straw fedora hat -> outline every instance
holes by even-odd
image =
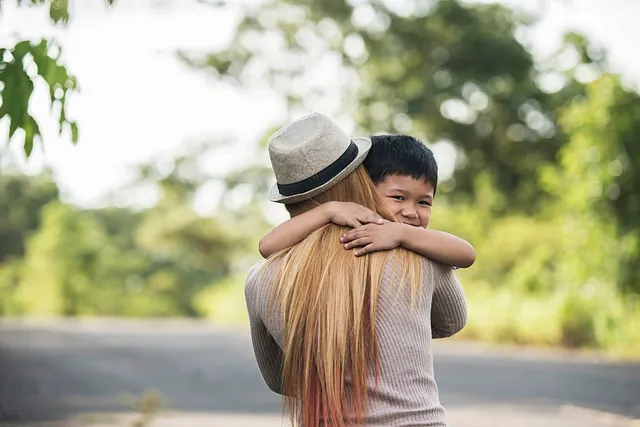
[[[338,125],[325,115],[318,113],[313,113],[293,121],[280,129],[269,139],[268,150],[277,183],[271,188],[268,197],[270,201],[287,204],[301,201],[310,198],[327,190],[353,172],[364,160],[371,147],[371,140],[367,138],[350,138]]]

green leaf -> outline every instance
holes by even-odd
[[[59,134],[61,134],[65,123],[69,123],[66,117],[65,106],[64,99],[62,99],[61,102],[61,106],[59,120]]]
[[[31,52],[32,47],[29,41],[25,40],[17,43],[11,51],[12,56],[14,57],[14,61],[21,62],[25,55]]]
[[[49,86],[50,97],[53,107],[53,103],[55,100],[55,88],[51,81],[51,77],[50,77],[52,70],[55,74],[55,61],[50,58],[47,53],[49,48],[47,41],[43,39],[38,45],[33,46],[33,49],[31,53],[34,61],[37,67],[38,74],[43,77]]]
[[[25,138],[24,147],[24,151],[27,158],[31,155],[33,148],[33,142],[34,136],[32,135],[27,135]]]
[[[9,138],[15,133],[18,128],[24,128],[25,122],[29,116],[28,111],[28,103],[33,90],[33,83],[25,71],[21,60],[26,53],[25,49],[31,46],[27,43],[21,42],[15,48],[12,52],[13,60],[9,62],[4,63],[5,66],[0,70],[0,79],[4,84],[2,95],[3,104],[0,108],[0,119],[7,115],[10,121]]]
[[[20,128],[25,131],[23,146],[25,154],[28,158],[33,150],[35,137],[41,136],[38,124],[35,119],[29,113],[29,104],[34,87],[34,80],[25,72],[24,63],[24,58],[31,55],[36,66],[38,74],[48,86],[49,94],[52,108],[56,102],[60,102],[60,112],[56,119],[59,124],[59,133],[68,124],[71,131],[71,138],[74,144],[79,140],[77,123],[68,120],[65,108],[68,93],[72,92],[78,89],[76,78],[70,74],[60,59],[60,52],[54,57],[50,56],[51,47],[59,48],[54,40],[42,39],[36,43],[32,43],[28,40],[21,40],[11,48],[0,48],[0,119],[8,117],[10,125],[8,134],[10,139]],[[17,0],[18,6],[40,5],[49,4],[49,14],[52,21],[57,24],[67,24],[70,18],[69,0]],[[106,5],[110,6],[114,5],[114,0],[104,0]]]
[[[9,138],[10,140],[18,128],[18,121],[16,120],[10,120]]]
[[[31,154],[33,149],[35,136],[41,136],[38,124],[33,117],[29,116],[25,121],[24,127],[25,133],[24,151],[26,156],[29,157]]]
[[[78,127],[76,122],[70,122],[70,125],[72,137],[72,141],[75,145],[78,141],[78,136],[79,138],[78,131]]]
[[[51,0],[49,13],[51,18],[54,23],[58,23],[67,24],[69,20],[68,0]]]

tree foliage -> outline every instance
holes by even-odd
[[[383,2],[269,0],[248,6],[229,46],[209,53],[180,51],[178,56],[197,69],[214,74],[221,80],[245,88],[265,80],[288,106],[291,117],[316,108],[337,93],[341,102],[330,115],[351,115],[362,133],[411,133],[432,143],[452,144],[457,152],[455,174],[442,184],[442,195],[434,208],[433,225],[466,238],[476,245],[479,261],[472,269],[460,273],[473,306],[481,315],[469,330],[470,335],[487,339],[614,348],[630,353],[639,347],[627,343],[638,339],[635,297],[640,291],[640,216],[638,210],[640,153],[633,137],[640,129],[640,95],[627,89],[608,68],[606,54],[578,33],[566,33],[559,51],[547,58],[533,58],[526,42],[527,26],[536,20],[499,5],[462,4],[459,0]],[[251,182],[254,165],[237,175]]]
[[[587,86],[586,96],[573,101],[564,109],[560,122],[570,138],[559,154],[557,167],[543,169],[540,181],[556,199],[556,215],[567,217],[570,222],[576,225],[575,235],[587,235],[593,239],[603,227],[611,229],[616,240],[613,244],[616,248],[598,251],[590,264],[601,265],[603,254],[618,254],[618,282],[624,290],[640,293],[640,196],[640,149],[635,138],[640,130],[640,95],[623,88],[618,76],[607,74]],[[576,251],[576,256],[580,256],[579,264],[585,263],[583,251]]]
[[[160,198],[153,206],[142,210],[113,207],[83,210],[59,201],[57,187],[48,176],[0,175],[0,264],[0,314],[52,315],[195,316],[207,311],[200,299],[246,266],[245,258],[255,259],[254,237],[266,230],[266,223],[257,203],[250,201],[237,206],[219,207],[216,217],[199,215],[193,205],[195,194],[208,180],[218,180],[223,190],[222,199],[235,190],[235,182],[208,175],[200,170],[196,161],[203,152],[197,149],[178,156],[162,168],[155,162],[138,166],[140,179],[131,185],[157,186]]]
[[[25,243],[30,234],[37,230],[40,225],[40,213],[44,206],[58,199],[58,189],[55,183],[46,175],[30,177],[19,175],[4,175],[0,181],[0,262],[13,258],[23,258],[25,251]]]
[[[349,2],[345,0],[330,0],[322,2],[272,0],[247,9],[232,43],[223,50],[203,55],[180,51],[180,56],[196,67],[213,70],[223,79],[244,86],[251,85],[257,76],[266,77],[271,87],[288,100],[293,110],[299,107],[311,110],[327,89],[341,92],[348,110],[340,113],[353,114],[363,132],[409,132],[425,137],[431,142],[448,141],[458,148],[458,170],[445,188],[456,188],[451,197],[461,200],[474,200],[476,175],[489,172],[492,183],[510,197],[510,203],[502,208],[531,209],[530,199],[545,195],[534,177],[538,165],[552,163],[567,137],[557,126],[557,108],[573,97],[583,93],[583,86],[567,73],[564,87],[555,93],[544,92],[536,82],[546,71],[538,69],[531,54],[515,35],[533,19],[519,15],[501,5],[465,6],[456,0],[392,2]],[[565,49],[581,50],[581,61],[592,64],[598,57],[579,35],[569,35],[565,41]],[[317,75],[317,69],[327,61],[344,71],[328,84]]]
[[[516,214],[543,215],[551,204],[560,209],[576,209],[576,200],[565,202],[571,193],[592,209],[595,199],[616,220],[620,236],[631,236],[640,225],[637,197],[640,187],[636,165],[640,157],[632,136],[639,123],[636,110],[640,107],[638,95],[623,88],[616,76],[607,74],[606,53],[590,44],[584,36],[576,33],[565,34],[561,49],[552,57],[535,60],[525,44],[527,27],[536,18],[519,14],[500,4],[466,5],[457,0],[390,2],[351,2],[346,0],[308,1],[271,0],[248,7],[231,43],[220,51],[206,53],[180,52],[181,57],[197,68],[213,71],[222,80],[248,87],[259,76],[266,77],[272,88],[289,104],[290,111],[313,110],[320,97],[332,91],[343,94],[342,113],[353,115],[363,133],[387,132],[410,133],[424,137],[431,144],[444,141],[456,146],[456,172],[442,187],[451,201],[485,207],[498,217]],[[596,197],[577,190],[599,173],[610,176]],[[327,73],[326,61],[341,70],[337,79],[317,79],[318,68]],[[581,151],[594,154],[592,163],[604,163],[603,172],[596,173],[587,167]],[[594,87],[608,87],[609,100],[601,104]],[[551,170],[555,188],[551,188],[540,172]],[[626,279],[629,286],[639,289],[637,272]],[[590,85],[581,75],[587,71],[597,81]],[[637,251],[630,249],[626,255],[637,261]],[[555,78],[556,88],[544,83]],[[611,178],[611,170],[620,175]]]

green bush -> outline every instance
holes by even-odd
[[[477,339],[485,341],[544,346],[559,346],[573,348],[601,349],[613,356],[627,358],[637,358],[640,354],[640,313],[637,309],[637,303],[631,303],[632,298],[624,298],[602,288],[595,292],[585,291],[581,294],[559,290],[547,295],[536,295],[523,293],[515,289],[503,289],[496,291],[475,283],[464,282],[469,306],[469,322],[459,337]]]
[[[620,357],[640,357],[640,314],[636,295],[621,292],[618,288],[618,259],[622,250],[612,225],[589,214],[574,215],[567,211],[549,218],[516,216],[492,219],[486,213],[477,215],[475,223],[468,221],[473,210],[469,207],[451,207],[441,203],[434,212],[433,227],[454,233],[474,243],[477,253],[477,263],[469,269],[459,270],[457,274],[462,283],[468,298],[470,318],[467,326],[460,336],[496,342],[601,349]]]
[[[199,315],[209,319],[220,325],[230,325],[232,326],[248,324],[248,316],[245,303],[244,294],[244,276],[240,275],[236,276],[232,276],[218,283],[211,285],[196,295],[193,304]]]

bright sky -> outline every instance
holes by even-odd
[[[55,123],[49,116],[46,91],[39,87],[34,95],[33,112],[40,121],[46,144],[45,154],[38,147],[27,163],[16,140],[7,147],[7,122],[0,122],[0,154],[7,156],[10,152],[25,171],[37,171],[44,164],[51,166],[66,200],[84,206],[104,204],[107,196],[130,179],[130,166],[156,158],[165,158],[191,141],[214,135],[230,135],[238,138],[238,143],[205,165],[211,171],[220,171],[240,165],[248,149],[265,130],[286,116],[283,104],[271,93],[232,89],[181,64],[172,53],[178,48],[212,49],[223,45],[228,40],[236,19],[233,11],[226,12],[198,4],[195,0],[152,0],[118,1],[112,10],[106,11],[101,0],[72,1],[74,20],[66,29],[52,28],[44,8],[16,8],[13,1],[4,1],[0,22],[0,46],[7,46],[17,37],[35,37],[54,34],[62,46],[66,63],[79,80],[81,91],[69,103],[69,115],[79,122],[80,140],[76,147],[71,144],[67,135],[58,138]],[[529,35],[534,53],[540,58],[557,48],[562,34],[569,29],[577,29],[608,50],[613,68],[622,73],[634,87],[640,87],[640,58],[638,54],[640,2],[628,0],[503,0],[511,6],[544,11],[544,18]],[[212,198],[203,193],[198,203],[202,213],[212,210]],[[144,193],[131,203],[146,204],[153,200],[153,193]],[[436,153],[440,164],[446,165],[451,154],[445,150]]]

